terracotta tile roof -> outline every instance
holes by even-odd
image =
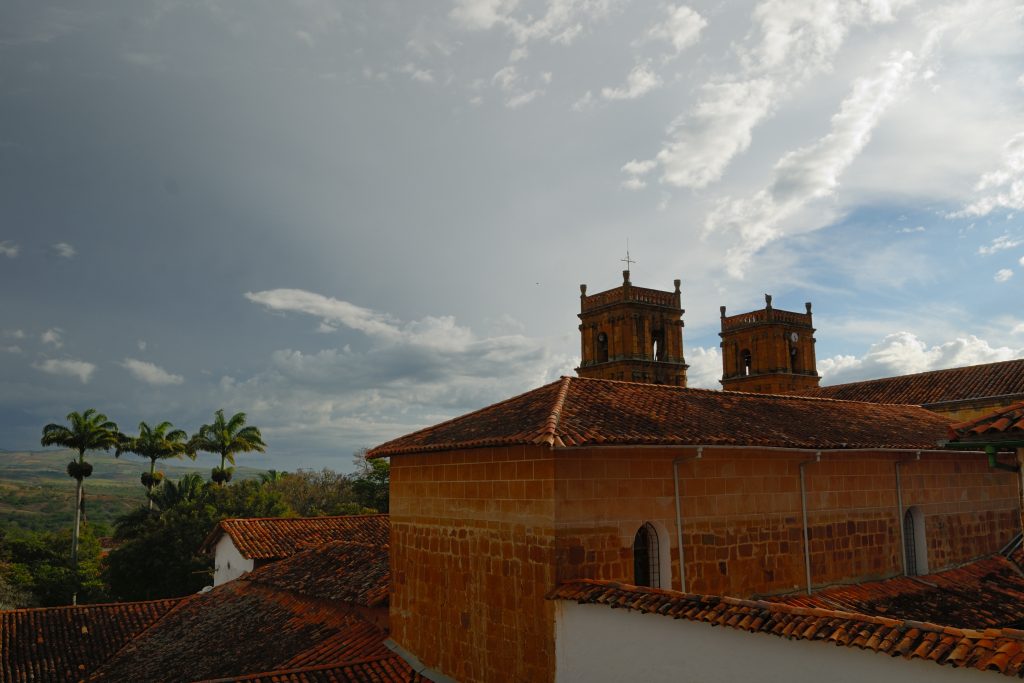
[[[994,556],[953,569],[925,576],[913,577],[900,576],[885,580],[827,588],[813,594],[771,597],[765,600],[804,607],[817,607],[914,620],[955,625],[961,627],[980,629],[998,627],[1024,628],[1024,577],[1013,563],[1003,556]]]
[[[258,673],[245,676],[206,680],[195,683],[396,683],[416,683],[429,680],[415,672],[399,655],[390,655],[337,664],[278,671]]]
[[[1024,440],[1024,402],[1020,402],[970,421],[950,425],[948,429],[948,436],[951,441],[997,443],[1001,441],[1019,441]]]
[[[228,582],[208,592],[185,599],[155,624],[124,647],[95,672],[93,680],[110,681],[191,681],[237,675],[242,673],[306,667],[390,654],[384,644],[385,632],[336,602],[273,588],[251,580]]]
[[[0,612],[0,682],[79,680],[83,679],[133,638],[150,626],[180,601],[173,599],[153,601],[14,610]]]
[[[790,639],[828,641],[840,646],[870,650],[908,659],[927,659],[943,665],[999,671],[1004,674],[1021,677],[1024,672],[1024,631],[1013,629],[994,629],[976,630],[941,626],[932,623],[860,614],[851,612],[717,596],[696,595],[590,580],[578,580],[562,584],[547,595],[549,599],[575,601],[582,604],[604,605],[753,632],[770,634]]]
[[[1024,359],[1014,360],[927,372],[821,387],[805,395],[844,400],[921,405],[931,405],[940,403],[989,397],[1024,395]]]
[[[389,545],[377,546],[341,541],[336,541],[302,551],[287,559],[267,565],[242,576],[239,580],[254,581],[263,585],[308,595],[315,595],[323,599],[344,601],[368,607],[375,607],[387,604],[390,588]]]
[[[302,549],[338,540],[352,541],[373,545],[385,545],[389,544],[390,526],[387,514],[296,518],[269,518],[227,519],[220,522],[203,543],[203,549],[208,552],[212,550],[223,534],[229,535],[239,552],[248,559],[278,559],[287,557]]]
[[[739,445],[808,448],[933,448],[946,432],[947,420],[918,407],[834,401],[803,397],[727,392],[605,380],[564,377],[558,381],[447,422],[393,440],[371,450],[368,457],[502,445],[548,444],[554,447],[598,445]]]

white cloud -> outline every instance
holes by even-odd
[[[42,343],[51,345],[55,348],[61,348],[63,344],[62,337],[64,331],[60,328],[55,327],[47,330],[41,334],[40,339]]]
[[[1007,360],[1024,357],[1024,348],[993,347],[988,342],[973,335],[931,346],[910,332],[898,332],[887,336],[879,342],[873,345],[863,357],[841,355],[819,360],[817,366],[822,378],[822,384],[838,384],[861,380]]]
[[[996,209],[1004,209],[1017,210],[1024,209],[1024,131],[1013,136],[1004,146],[1001,166],[995,170],[984,174],[975,187],[976,192],[983,195],[953,216],[984,216]]]
[[[572,105],[571,109],[575,111],[584,111],[590,109],[594,104],[595,100],[592,91],[588,90]]]
[[[126,358],[119,364],[129,371],[133,377],[146,383],[159,386],[162,385],[176,385],[184,383],[184,379],[181,375],[173,374],[154,364],[149,362],[131,358]]]
[[[990,255],[1005,250],[1014,248],[1024,243],[1024,239],[1013,237],[1007,234],[1005,234],[996,238],[987,246],[984,245],[979,247],[978,252],[981,255]]]
[[[1024,266],[1024,256],[1023,256],[1019,259],[1018,263],[1022,266]]]
[[[144,351],[145,350],[147,346],[147,342],[141,339],[137,341],[137,346],[140,351]]]
[[[544,40],[554,43],[569,44],[584,30],[584,25],[606,16],[615,0],[547,0],[543,14],[536,15],[528,9],[519,12],[519,0],[457,0],[449,16],[464,30],[488,30],[501,26],[520,44]]]
[[[1013,275],[1013,271],[1009,269],[999,269],[994,276],[994,280],[999,283],[1006,282],[1011,279]]]
[[[905,227],[898,230],[897,232],[902,234],[921,233],[925,232],[926,228],[923,226],[917,226],[912,228],[910,227]]]
[[[245,297],[272,310],[299,312],[320,317],[324,324],[334,327],[338,324],[381,338],[395,340],[401,336],[397,320],[388,315],[375,312],[344,301],[299,289],[276,289],[257,292],[246,292]]]
[[[621,185],[628,189],[637,190],[646,187],[646,182],[642,179],[655,168],[656,162],[652,160],[640,161],[634,159],[623,165],[620,170],[629,176]]]
[[[690,367],[687,371],[687,386],[694,388],[702,388],[717,389],[721,388],[720,380],[722,375],[722,361],[720,351],[717,347],[706,348],[702,347],[686,348],[686,360]]]
[[[47,359],[47,360],[34,364],[33,367],[49,374],[74,377],[78,379],[84,384],[88,383],[94,373],[96,366],[88,362],[70,359]]]
[[[771,184],[748,199],[721,200],[707,216],[704,227],[707,232],[723,232],[732,236],[736,242],[727,252],[727,271],[735,277],[741,277],[753,254],[768,243],[783,236],[786,228],[781,224],[813,201],[831,196],[836,190],[841,174],[861,152],[870,139],[873,128],[887,108],[905,89],[915,74],[918,60],[912,53],[904,53],[882,64],[878,75],[858,79],[832,119],[830,132],[811,145],[787,153],[776,165]]]
[[[367,351],[353,350],[349,345],[312,352],[289,349],[274,351],[267,369],[247,380],[222,381],[222,391],[244,397],[253,407],[253,417],[264,415],[291,430],[297,425],[312,425],[328,434],[354,430],[371,444],[507,397],[573,372],[573,359],[552,351],[556,344],[514,333],[482,336],[456,323],[452,316],[431,316],[408,322],[346,302],[301,290],[271,290],[245,294],[249,300],[275,310],[308,314],[335,328],[344,327],[365,333],[371,346]],[[510,323],[502,317],[498,328],[507,329]],[[556,346],[563,347],[567,340],[560,339]]]
[[[661,78],[652,71],[649,64],[637,64],[628,75],[624,86],[616,88],[605,87],[600,91],[603,98],[610,100],[636,99],[657,88],[662,84]]]
[[[9,258],[14,258],[18,255],[20,248],[16,243],[9,241],[0,241],[0,254]]]
[[[4,331],[4,336],[16,339],[24,339],[26,336],[25,332],[21,329],[14,329],[16,330]]]
[[[663,169],[662,181],[676,186],[699,188],[718,180],[734,157],[749,147],[754,127],[775,111],[778,103],[814,76],[829,70],[851,27],[889,22],[903,1],[870,0],[843,2],[796,0],[764,0],[755,7],[753,15],[760,41],[751,50],[741,45],[736,49],[742,68],[736,73],[710,80],[702,86],[697,104],[670,128],[670,139],[656,156]]]
[[[506,94],[505,105],[510,108],[517,108],[530,102],[545,92],[543,88],[528,89],[526,85],[526,79],[522,76],[514,65],[508,65],[496,72],[492,78],[492,83],[496,84]],[[540,79],[548,84],[551,79],[550,74],[544,74]]]
[[[66,242],[59,242],[52,245],[52,249],[56,255],[62,258],[69,259],[73,258],[77,253],[75,248],[70,244]]]
[[[399,67],[398,72],[409,75],[415,81],[423,83],[434,83],[434,77],[430,69],[424,69],[411,62],[409,62]]]
[[[8,353],[21,353],[22,349],[17,345],[10,345],[8,346],[0,346],[0,351]]]
[[[707,20],[688,6],[682,5],[675,7],[671,6],[667,8],[667,17],[664,22],[654,25],[647,34],[652,38],[666,40],[672,43],[677,54],[687,48],[695,44],[699,41],[701,31],[707,26]]]

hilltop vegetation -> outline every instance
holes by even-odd
[[[15,513],[0,518],[49,524],[49,530],[33,531],[31,525],[0,522],[0,609],[69,604],[76,595],[78,603],[149,599],[186,595],[211,583],[213,558],[198,552],[204,539],[220,520],[228,517],[307,516],[387,512],[388,468],[386,461],[367,462],[357,453],[355,474],[340,474],[329,470],[288,473],[239,468],[238,479],[228,484],[206,481],[207,469],[191,467],[176,468],[152,490],[152,509],[138,478],[147,468],[146,462],[99,459],[90,483],[86,522],[83,526],[77,564],[71,560],[69,519],[73,516],[74,494],[62,469],[68,459],[68,453],[0,454],[8,457],[0,469],[0,484],[8,493],[4,505]],[[104,558],[98,537],[113,534],[115,548]],[[39,509],[22,509],[15,506],[24,499]],[[97,519],[112,519],[109,527]]]
[[[34,531],[60,531],[67,528],[73,515],[75,490],[69,484],[65,466],[76,454],[68,450],[31,452],[0,452],[0,517],[11,527]],[[147,503],[145,490],[140,484],[140,476],[149,470],[147,462],[132,458],[115,458],[111,455],[101,453],[94,457],[97,466],[89,479],[86,494],[86,519],[92,527],[109,533],[117,518]],[[210,471],[205,467],[171,465],[169,475],[175,479],[187,473],[195,473],[205,477]],[[234,473],[237,480],[257,479],[262,471],[254,468],[238,467]]]

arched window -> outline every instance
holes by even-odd
[[[800,370],[799,365],[799,357],[798,350],[796,346],[790,347],[791,369],[792,372],[797,372]]]
[[[599,362],[608,362],[608,341],[607,334],[602,331],[597,335],[597,358]]]
[[[665,334],[663,329],[652,330],[652,358],[657,361],[666,361],[665,344]]]
[[[906,510],[903,519],[903,536],[905,560],[905,573],[909,576],[928,574],[927,543],[925,536],[925,528],[923,515],[919,507],[913,506]]]
[[[644,523],[636,533],[633,546],[634,570],[634,582],[636,586],[661,587],[659,544],[657,530],[649,523]]]
[[[752,353],[747,349],[741,350],[741,360],[742,376],[748,376],[751,374],[752,366]]]

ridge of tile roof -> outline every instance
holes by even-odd
[[[1004,439],[1014,439],[1019,441],[1024,435],[1024,402],[1019,402],[974,419],[959,423],[953,424],[948,427],[948,435],[951,441],[969,442],[975,440],[982,440],[986,441]]]
[[[1012,360],[931,371],[820,387],[810,391],[804,395],[847,400],[922,405],[926,406],[943,403],[992,397],[1024,396],[1024,359]]]
[[[582,579],[563,583],[548,593],[546,599],[575,601],[580,604],[602,605],[726,627],[753,633],[765,633],[789,639],[830,641],[838,646],[853,647],[910,659],[925,659],[944,665],[999,671],[1005,675],[1021,677],[1024,673],[1024,631],[1010,628],[975,630],[906,619],[898,619],[816,607],[803,607],[762,600],[748,600],[723,596],[689,594],[604,581]]]
[[[238,580],[255,582],[265,586],[329,600],[336,600],[368,607],[376,607],[388,604],[390,589],[389,545],[380,546],[344,541],[335,541],[303,550],[288,558],[264,566],[241,576]]]
[[[765,597],[765,601],[804,607],[817,607],[937,623],[953,624],[962,627],[981,629],[995,627],[1024,627],[1024,575],[1012,561],[1001,555],[995,555],[943,571],[921,576],[898,576],[883,580],[835,586],[817,590],[812,595],[800,594]]]
[[[372,457],[480,447],[543,444],[556,448],[601,445],[720,445],[834,449],[881,448],[929,449],[945,436],[948,420],[918,406],[830,400],[818,397],[731,392],[564,376],[559,380],[495,404],[381,444],[367,453]]]
[[[388,683],[416,683],[428,680],[412,669],[408,663],[395,653],[387,655],[333,664],[248,674],[243,676],[204,680],[193,683]]]
[[[251,581],[235,580],[184,600],[144,632],[130,641],[95,671],[92,681],[191,681],[237,675],[242,672],[283,670],[328,664],[390,654],[384,643],[386,632],[336,601],[327,600]]]
[[[229,536],[239,552],[248,559],[267,560],[284,558],[308,547],[340,540],[354,541],[374,545],[385,545],[389,543],[390,523],[388,514],[373,514],[288,518],[235,518],[222,520],[210,533],[201,546],[201,551],[210,552],[225,533]]]
[[[0,680],[9,683],[48,680],[80,680],[85,678],[116,652],[178,604],[181,599],[164,599],[151,601],[22,609],[0,612]]]

